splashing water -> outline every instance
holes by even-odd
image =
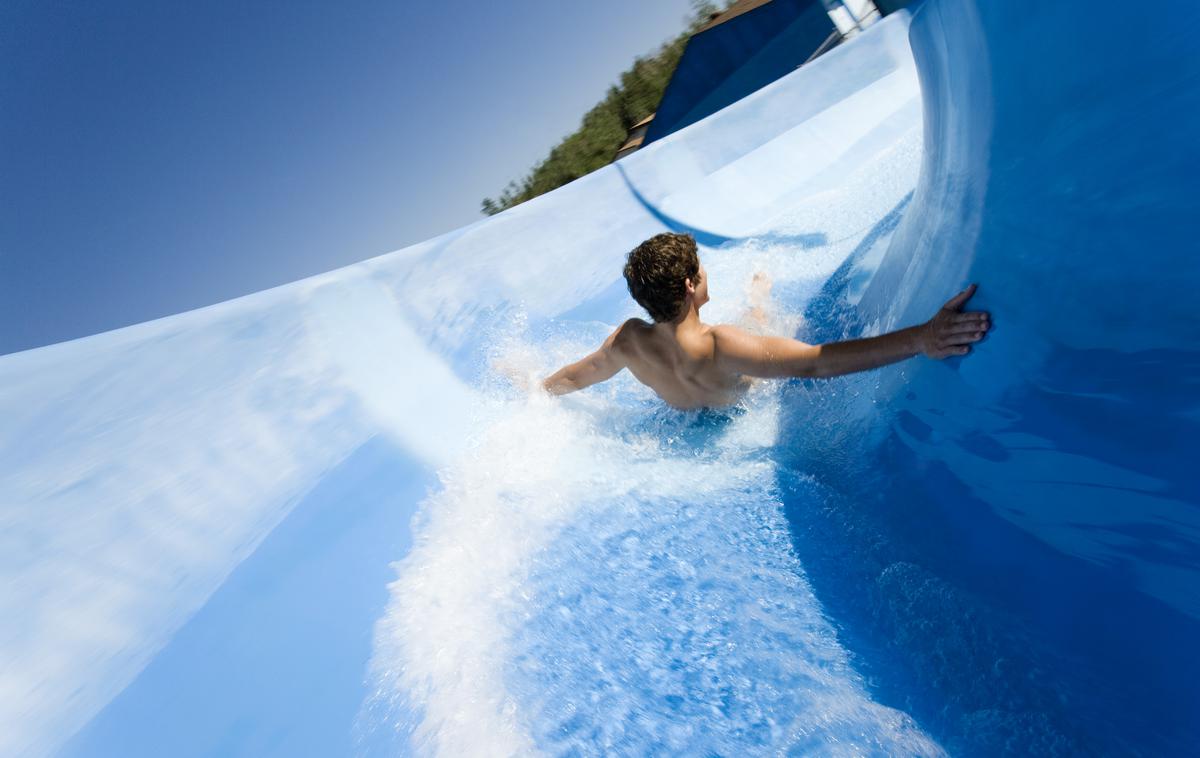
[[[439,754],[563,752],[640,752],[659,744],[684,752],[773,747],[837,755],[868,751],[936,754],[940,751],[905,715],[871,702],[815,600],[789,545],[771,463],[758,454],[777,413],[772,393],[761,391],[741,414],[650,414],[636,399],[615,415],[606,400],[590,398],[569,404],[538,398],[505,407],[463,462],[443,475],[444,489],[427,502],[418,545],[401,565],[388,614],[378,627],[376,675],[418,718],[406,725],[420,751]]]

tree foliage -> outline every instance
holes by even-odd
[[[548,156],[519,181],[511,181],[496,198],[485,198],[481,204],[482,213],[491,215],[564,185],[612,162],[617,151],[624,142],[630,128],[654,112],[692,34],[720,9],[706,0],[693,0],[693,11],[686,29],[675,38],[665,43],[654,53],[636,59],[630,68],[622,73],[616,85],[610,86],[604,98],[584,115],[579,128],[554,147]]]

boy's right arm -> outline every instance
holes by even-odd
[[[617,342],[628,323],[619,327],[608,337],[599,349],[579,360],[560,369],[542,381],[541,388],[553,396],[567,394],[607,380],[626,367],[625,357]]]
[[[936,359],[967,354],[972,344],[981,340],[991,326],[988,313],[974,312],[964,313],[960,310],[975,292],[975,284],[952,298],[928,323],[879,336],[822,345],[810,345],[793,339],[752,335],[736,327],[724,325],[713,328],[716,362],[727,370],[749,376],[769,378],[805,377],[812,378],[830,377],[872,369],[900,361],[921,353]]]

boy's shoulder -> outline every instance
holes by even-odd
[[[613,344],[619,347],[631,344],[642,339],[652,331],[653,325],[640,318],[635,317],[627,320],[617,328],[613,335]]]
[[[653,324],[642,319],[634,317],[627,320],[618,328],[616,333],[620,336],[631,337],[647,334],[653,330]]]

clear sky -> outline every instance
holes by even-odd
[[[0,6],[0,355],[89,334],[236,297],[406,246],[481,218],[478,203],[524,174],[569,132],[629,64],[684,28],[689,0],[558,0],[394,2],[238,2],[5,0]]]

